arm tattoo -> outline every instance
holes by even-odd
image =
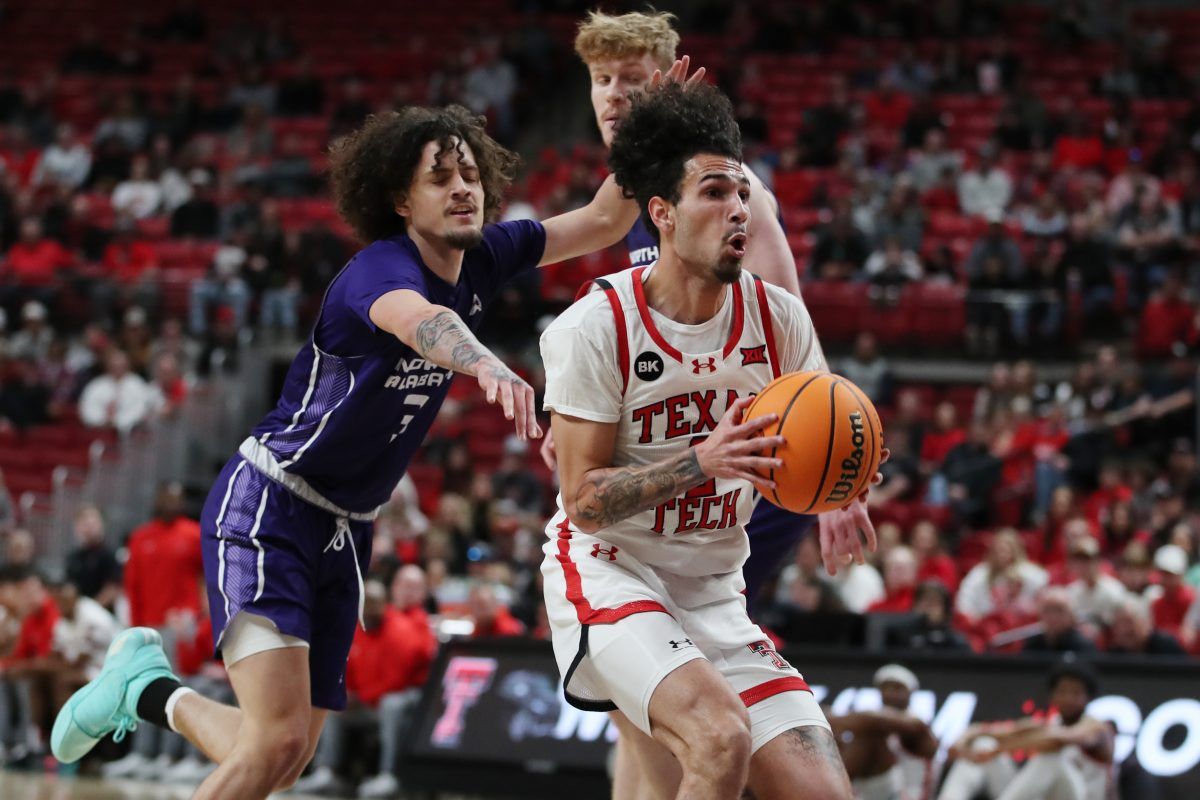
[[[445,310],[418,324],[415,331],[414,349],[430,361],[451,370],[472,374],[471,368],[491,354],[476,338],[460,318],[453,311]]]
[[[693,447],[688,450],[666,461],[638,467],[624,467],[593,470],[586,475],[577,495],[576,514],[578,519],[605,527],[671,499],[708,479],[701,469]]]

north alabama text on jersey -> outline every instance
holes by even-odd
[[[444,369],[424,358],[418,357],[402,357],[397,363],[392,374],[386,379],[384,388],[402,390],[424,387],[435,387],[440,386],[452,377],[453,371]]]

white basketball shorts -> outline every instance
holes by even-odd
[[[725,678],[749,710],[754,752],[786,730],[807,725],[830,726],[802,676],[778,654],[767,636],[748,617],[739,573],[701,578],[682,578],[658,573],[623,551],[587,534],[572,532],[547,541],[542,569],[547,613],[566,700],[578,708],[596,711],[620,710],[639,728],[650,735],[649,702],[657,685],[676,668],[694,659],[707,659]]]

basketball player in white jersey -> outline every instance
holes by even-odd
[[[969,800],[982,796],[995,800],[1103,800],[1108,797],[1113,775],[1114,736],[1108,724],[1085,714],[1087,704],[1097,695],[1096,679],[1088,669],[1078,664],[1066,663],[1055,669],[1049,680],[1050,706],[1058,712],[1045,719],[1025,719],[1007,723],[972,725],[950,752],[958,758],[949,770],[938,800]],[[1017,751],[1034,754],[1019,769],[1009,754]]]
[[[703,66],[688,78],[688,56],[675,60],[680,37],[672,26],[674,14],[649,10],[614,15],[593,9],[579,25],[574,48],[588,70],[590,81],[589,99],[604,147],[611,147],[618,128],[628,114],[633,95],[654,84],[657,72],[666,76],[665,80],[693,83],[704,76]],[[799,298],[801,286],[776,199],[748,167],[741,165],[751,184],[749,234],[751,238],[744,260],[744,268]],[[759,589],[775,574],[813,520],[762,504],[749,531],[753,541],[752,556],[744,568],[748,586],[747,596],[752,604]],[[864,501],[817,515],[822,555],[827,570],[831,575],[851,561],[865,563],[863,539],[869,552],[876,548],[875,533]],[[632,267],[644,266],[658,259],[658,247],[647,220],[639,219],[624,239]],[[556,469],[553,431],[549,431],[540,450],[550,469]],[[819,356],[821,368],[826,368],[823,354]]]
[[[740,135],[728,100],[712,86],[669,84],[637,96],[613,143],[609,161],[620,187],[636,198],[661,244],[658,263],[611,275],[546,328],[541,343],[546,372],[546,401],[559,451],[560,510],[549,524],[543,571],[547,610],[567,701],[586,710],[621,710],[618,723],[638,754],[657,748],[671,753],[677,768],[645,770],[660,799],[736,800],[748,786],[758,800],[849,799],[852,791],[827,722],[807,685],[746,614],[741,567],[749,551],[745,530],[753,505],[753,471],[780,463],[760,453],[782,439],[756,435],[775,418],[741,419],[753,396],[778,374],[817,367],[818,352],[810,319],[800,300],[741,271],[748,238],[750,183],[742,168]]]
[[[882,708],[876,711],[856,712],[828,717],[858,800],[929,800],[936,783],[933,765],[940,747],[928,724],[907,711],[912,693],[920,687],[913,672],[898,664],[888,664],[877,670],[873,682],[880,693]]]

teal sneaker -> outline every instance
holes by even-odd
[[[115,638],[107,651],[105,661],[99,675],[72,695],[56,717],[51,736],[51,750],[57,761],[68,764],[79,760],[109,733],[113,733],[115,741],[120,742],[127,733],[136,729],[138,720],[136,709],[141,693],[149,683],[158,678],[174,678],[158,632],[149,628],[133,628],[123,632]]]

